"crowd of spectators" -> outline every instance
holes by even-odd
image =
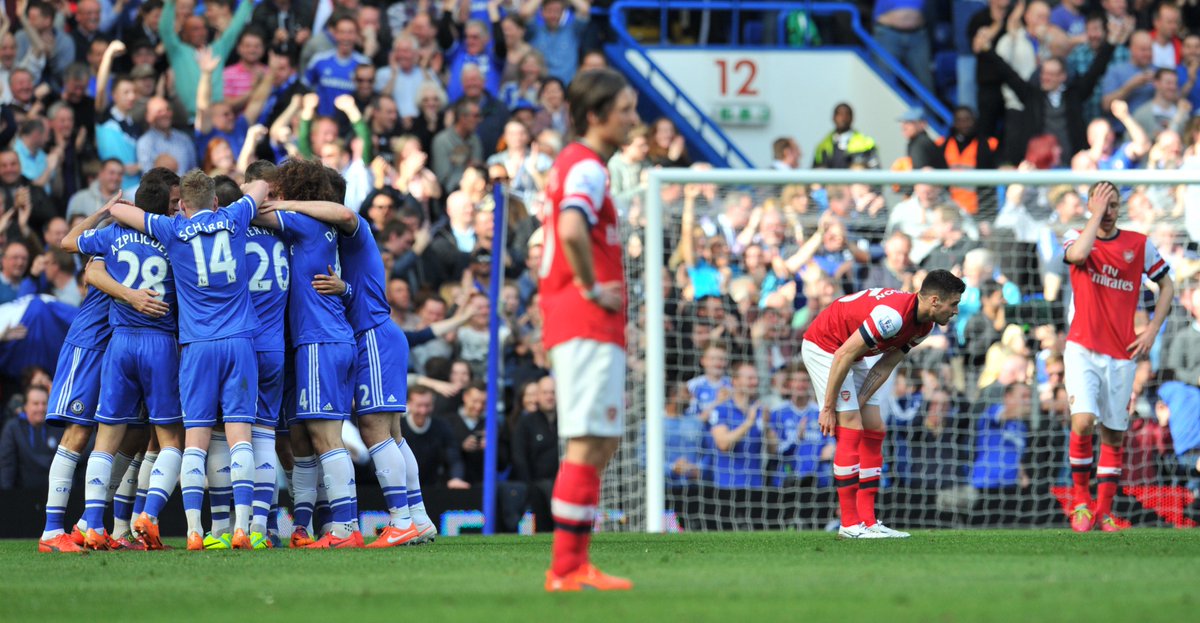
[[[119,193],[135,193],[141,170],[163,166],[238,178],[257,159],[318,158],[345,177],[347,206],[360,210],[373,228],[387,269],[392,318],[410,334],[410,409],[403,423],[427,487],[476,488],[482,483],[482,453],[489,444],[498,446],[505,481],[547,526],[549,490],[557,467],[553,381],[541,345],[538,268],[543,260],[544,181],[555,156],[572,136],[564,91],[578,71],[606,65],[596,46],[606,35],[587,0],[418,0],[384,4],[363,0],[20,1],[0,12],[0,311],[37,293],[45,305],[20,307],[6,324],[0,352],[11,400],[0,443],[0,487],[27,482],[26,467],[54,450],[38,401],[44,382],[16,382],[36,370],[6,351],[53,332],[30,314],[52,314],[81,300],[79,260],[57,249],[69,225]],[[631,387],[641,387],[644,358],[638,355],[646,331],[667,331],[668,359],[668,482],[683,517],[700,525],[760,525],[764,517],[739,514],[741,507],[822,507],[832,442],[820,438],[807,372],[797,365],[800,337],[811,319],[838,297],[863,288],[918,288],[925,270],[946,268],[969,283],[959,318],[946,330],[937,329],[885,390],[890,427],[888,482],[983,507],[1041,496],[1064,477],[1065,403],[1058,368],[1070,295],[1058,240],[1082,221],[1087,191],[1078,187],[941,188],[920,184],[895,190],[864,185],[719,188],[711,184],[666,187],[660,199],[671,225],[667,246],[668,327],[647,327],[639,305],[648,174],[653,167],[711,167],[692,158],[683,137],[666,117],[637,128],[609,162],[612,192],[623,222],[630,279]],[[905,115],[887,136],[855,127],[852,102],[834,109],[832,131],[817,146],[781,137],[770,154],[774,168],[1200,168],[1200,128],[1189,120],[1200,38],[1187,36],[1178,45],[1173,70],[1138,73],[1165,61],[1161,37],[1138,30],[1140,17],[1084,23],[1064,39],[1042,24],[1041,2],[1012,10],[995,0],[971,21],[980,97],[957,109],[947,138],[935,140],[919,110]],[[1151,235],[1174,267],[1181,302],[1149,359],[1140,363],[1136,425],[1157,433],[1130,436],[1130,444],[1157,442],[1156,451],[1127,457],[1172,457],[1196,418],[1185,391],[1200,383],[1200,305],[1192,240],[1200,240],[1200,201],[1192,187],[1126,189],[1128,226]],[[919,70],[922,3],[879,3],[887,43]],[[500,439],[486,439],[488,317],[493,306],[503,323]],[[1180,460],[1155,458],[1154,469],[1126,469],[1129,481],[1186,482],[1194,475]],[[504,237],[492,227],[495,185],[508,195]],[[907,158],[899,163],[880,162],[877,142],[907,143]],[[486,296],[493,258],[501,259],[504,287],[496,301]],[[808,519],[776,512],[775,521],[794,524]],[[1165,30],[1171,9],[1153,9]]]

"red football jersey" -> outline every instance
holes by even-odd
[[[1067,339],[1091,351],[1120,359],[1131,358],[1126,349],[1135,339],[1134,316],[1138,308],[1143,274],[1158,281],[1170,268],[1144,234],[1120,229],[1113,238],[1106,240],[1097,237],[1086,262],[1082,266],[1070,265],[1070,280],[1073,293],[1069,315],[1070,328]],[[1064,251],[1074,244],[1081,232],[1073,229],[1064,236]]]
[[[561,152],[549,174],[546,191],[553,212],[545,224],[543,258],[539,287],[540,305],[544,320],[543,343],[546,349],[569,340],[580,338],[615,344],[625,348],[625,311],[609,312],[585,298],[574,281],[574,274],[563,252],[556,233],[559,219],[564,210],[577,209],[585,216],[590,228],[590,238],[596,283],[624,282],[621,239],[618,224],[618,215],[608,191],[608,171],[597,153],[580,143],[572,143]]]
[[[932,330],[933,322],[917,322],[918,297],[914,294],[894,289],[874,288],[839,298],[815,318],[806,331],[804,338],[829,353],[833,353],[845,343],[855,331],[859,332],[870,349],[869,355],[879,354],[899,348],[906,353],[921,342]]]

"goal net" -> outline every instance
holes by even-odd
[[[665,169],[651,172],[647,191],[622,203],[629,297],[628,427],[621,449],[605,476],[598,529],[664,531],[826,529],[837,517],[832,471],[834,441],[819,433],[817,399],[800,357],[802,337],[813,317],[839,297],[870,288],[915,290],[928,269],[948,268],[968,282],[958,317],[910,352],[879,393],[887,431],[878,504],[879,517],[895,527],[1065,527],[1071,480],[1068,452],[1069,417],[1061,357],[1070,316],[1071,291],[1061,245],[1064,234],[1085,222],[1088,186],[1109,179],[1122,189],[1120,228],[1146,233],[1172,268],[1177,302],[1149,356],[1140,360],[1115,512],[1138,526],[1192,526],[1187,509],[1196,486],[1195,454],[1177,457],[1160,400],[1163,383],[1173,378],[1194,385],[1200,380],[1200,358],[1187,345],[1200,343],[1200,308],[1192,307],[1200,230],[1200,185],[1188,186],[1188,171],[997,172],[757,171]],[[1155,283],[1140,283],[1142,306],[1132,321],[1139,330],[1146,325],[1156,297]],[[1005,395],[1009,385],[1027,385],[1028,391]]]

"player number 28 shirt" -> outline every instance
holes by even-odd
[[[621,312],[608,312],[595,303],[586,300],[574,281],[574,274],[558,241],[557,230],[560,217],[566,210],[577,210],[583,214],[589,227],[594,271],[597,283],[624,282],[621,241],[615,207],[609,194],[607,169],[597,154],[583,144],[573,143],[562,151],[551,170],[547,188],[547,197],[552,207],[552,213],[545,231],[545,242],[540,284],[541,304],[544,319],[543,340],[547,350],[561,343],[579,338],[625,346],[625,313]]]
[[[1110,356],[1116,359],[1130,359],[1126,348],[1135,340],[1134,317],[1138,306],[1143,273],[1156,281],[1168,272],[1169,267],[1145,235],[1131,231],[1119,230],[1114,237],[1106,240],[1097,237],[1091,252],[1083,266],[1070,265],[1070,280],[1073,293],[1070,326],[1067,339],[1093,352]],[[1080,232],[1072,229],[1064,237],[1064,251],[1078,240]]]
[[[917,295],[893,289],[874,288],[839,298],[817,316],[806,331],[804,339],[813,343],[826,353],[833,353],[845,343],[854,332],[859,332],[870,349],[867,355],[876,355],[899,348],[906,353],[921,342],[932,329],[933,322],[921,323],[917,321]]]

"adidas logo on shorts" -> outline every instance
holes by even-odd
[[[394,395],[389,395],[387,399],[388,403],[393,403],[397,402],[397,400]]]
[[[330,411],[332,410],[332,406],[330,403],[326,403],[323,407],[324,412],[325,411]]]

